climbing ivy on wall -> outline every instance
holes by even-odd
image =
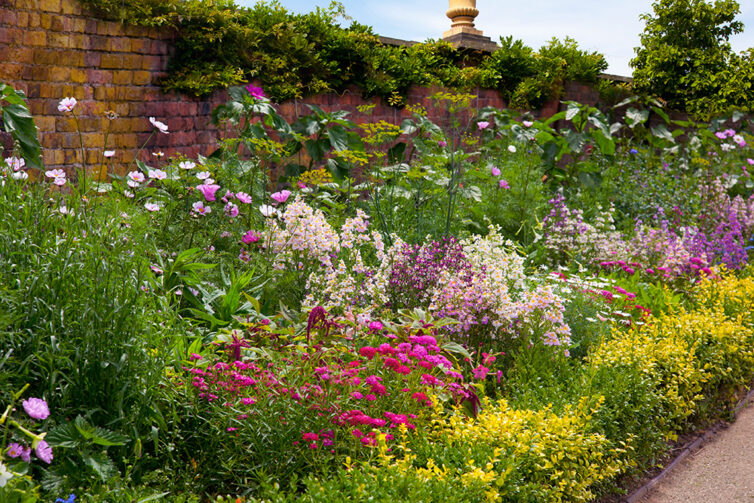
[[[352,85],[360,87],[365,96],[380,96],[396,106],[404,104],[406,92],[413,85],[443,85],[451,88],[464,89],[480,86],[498,89],[517,106],[535,108],[562,91],[563,80],[594,82],[607,65],[602,54],[581,51],[571,38],[563,42],[554,39],[537,53],[520,42],[503,38],[503,48],[491,56],[474,51],[455,49],[444,41],[430,41],[409,47],[382,44],[370,27],[354,22],[343,28],[338,21],[348,20],[343,5],[334,1],[327,9],[319,8],[305,15],[288,12],[277,0],[257,3],[254,7],[239,7],[229,0],[80,0],[101,16],[141,26],[160,27],[176,30],[176,52],[170,63],[168,77],[163,80],[163,88],[199,96],[254,79],[260,80],[270,97],[277,102],[329,91],[342,91]]]

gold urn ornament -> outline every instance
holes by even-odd
[[[444,32],[444,39],[459,34],[463,34],[482,35],[482,31],[476,29],[474,23],[475,18],[479,15],[479,11],[476,7],[476,0],[449,0],[449,8],[446,14],[452,21],[451,30]]]

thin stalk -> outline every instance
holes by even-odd
[[[82,195],[86,193],[86,176],[87,168],[86,159],[83,141],[83,137],[78,119],[74,111],[72,109],[71,112],[75,122],[80,142],[80,148],[82,157],[81,160],[82,168],[79,174],[79,181],[78,179],[79,190]]]
[[[146,146],[147,144],[155,134],[155,130],[153,130],[149,137],[147,139],[137,152],[132,161],[129,165],[127,171],[130,171],[135,162],[137,161],[139,156],[141,152]]]

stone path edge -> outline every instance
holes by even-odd
[[[643,486],[639,488],[625,498],[620,500],[620,503],[639,503],[644,496],[672,472],[679,463],[683,461],[686,457],[694,452],[713,438],[723,428],[726,423],[720,422],[704,434],[688,444],[678,456],[659,474]],[[754,387],[748,393],[736,406],[733,410],[734,420],[737,420],[742,410],[754,401]]]

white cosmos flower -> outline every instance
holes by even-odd
[[[168,126],[162,122],[158,121],[153,117],[149,117],[149,119],[150,123],[162,133],[166,134],[170,133],[168,131]]]
[[[516,147],[513,145],[509,145],[508,147],[508,151],[511,153],[516,153],[517,151]]]
[[[193,169],[196,165],[194,162],[190,161],[183,161],[179,163],[179,168],[185,170],[189,170]]]
[[[276,213],[276,211],[274,207],[267,205],[261,205],[259,208],[260,212],[266,217],[270,217]]]

